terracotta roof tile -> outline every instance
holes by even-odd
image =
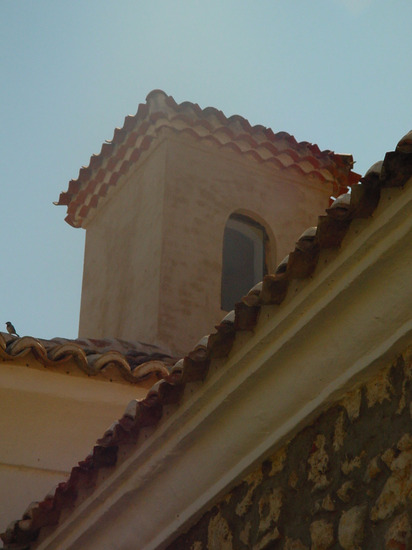
[[[73,468],[67,482],[59,484],[53,494],[48,496],[41,502],[32,504],[21,519],[13,522],[1,536],[6,549],[29,548],[37,538],[42,528],[56,525],[62,512],[74,506],[81,491],[93,491],[100,469],[114,469],[121,446],[136,444],[140,429],[149,426],[154,426],[162,419],[164,405],[178,404],[187,383],[204,380],[207,375],[211,361],[215,358],[228,356],[238,331],[251,330],[257,323],[261,306],[272,304],[280,305],[286,296],[291,279],[309,277],[316,266],[320,249],[339,247],[348,230],[353,219],[371,216],[378,203],[382,188],[395,186],[402,187],[412,175],[412,147],[407,139],[403,140],[399,149],[386,155],[381,167],[376,165],[367,172],[360,185],[354,186],[351,194],[337,199],[327,211],[325,216],[320,216],[317,228],[311,228],[304,232],[298,240],[295,248],[280,265],[275,274],[266,275],[262,282],[254,287],[216,327],[216,332],[204,337],[188,355],[175,363],[168,374],[150,389],[145,399],[131,401],[122,417],[110,427],[98,441],[91,454]],[[113,348],[113,344],[105,341],[89,341],[71,343],[87,357],[98,350],[104,358],[107,348],[123,353]],[[12,357],[17,353],[24,353],[23,339],[17,339],[1,334],[0,351],[3,357]],[[33,341],[33,354],[46,349],[46,341]],[[207,110],[218,118],[224,116],[217,110]],[[189,104],[190,109],[197,110],[197,106]],[[133,120],[128,119],[127,125],[134,125]],[[59,340],[56,345],[66,345]],[[201,116],[210,116],[203,111]],[[117,341],[121,347],[125,342]],[[240,119],[239,124],[246,124]]]
[[[70,360],[76,365],[77,374],[82,374],[102,380],[125,382],[133,384],[139,384],[143,381],[152,377],[161,378],[168,376],[170,367],[176,362],[177,358],[172,356],[169,352],[162,350],[156,346],[137,342],[130,342],[119,339],[79,339],[73,340],[61,338],[55,338],[50,340],[38,339],[29,336],[15,337],[5,333],[0,333],[0,356],[3,361],[14,362],[27,356],[32,356],[43,366],[62,373],[67,372],[67,365]]]
[[[196,104],[188,102],[177,104],[172,97],[159,90],[155,90],[147,95],[146,104],[140,104],[136,115],[126,117],[123,127],[115,129],[112,141],[103,143],[100,154],[91,156],[89,166],[81,168],[77,179],[69,182],[68,190],[61,193],[57,204],[68,206],[66,221],[76,227],[80,227],[91,212],[112,189],[116,185],[120,175],[126,174],[131,167],[151,145],[154,139],[168,132],[189,135],[198,141],[209,141],[219,148],[230,148],[238,153],[252,157],[258,162],[272,162],[281,170],[288,168],[306,175],[315,175],[323,181],[333,183],[337,194],[344,192],[348,186],[357,182],[360,176],[352,171],[353,160],[351,155],[339,155],[328,150],[320,151],[319,147],[306,142],[297,142],[295,138],[285,132],[276,133],[261,125],[251,126],[247,120],[238,115],[227,117],[220,111],[212,107],[202,109]]]

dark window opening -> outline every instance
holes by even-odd
[[[228,219],[225,229],[223,243],[223,259],[221,293],[221,306],[223,310],[230,311],[239,300],[257,283],[261,281],[267,272],[265,251],[268,238],[264,227],[248,217],[234,214]]]

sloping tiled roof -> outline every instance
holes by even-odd
[[[166,378],[156,383],[149,391],[145,399],[132,401],[127,407],[123,416],[111,426],[97,442],[91,454],[73,468],[67,481],[59,484],[54,492],[46,497],[43,501],[32,504],[21,519],[13,522],[1,537],[7,550],[30,548],[43,528],[57,525],[62,511],[68,512],[75,504],[80,492],[83,499],[95,489],[99,472],[104,468],[107,475],[114,467],[121,451],[136,444],[140,429],[158,424],[163,414],[163,406],[171,404],[178,404],[188,383],[205,379],[213,359],[228,355],[239,332],[253,329],[257,322],[262,306],[274,304],[281,305],[287,294],[289,285],[293,279],[303,279],[309,277],[316,267],[321,249],[338,249],[353,219],[370,217],[378,205],[381,191],[388,187],[403,187],[412,175],[412,132],[400,141],[395,151],[387,153],[383,162],[373,166],[361,181],[361,185],[354,186],[351,193],[338,198],[318,221],[318,226],[305,231],[296,243],[296,247],[280,265],[276,273],[265,276],[264,280],[250,291],[221,322],[214,333],[204,337],[190,353],[175,364]]]
[[[322,151],[315,145],[305,142],[297,142],[294,137],[285,132],[274,133],[271,129],[260,125],[251,126],[247,120],[238,115],[227,117],[220,111],[211,107],[202,109],[196,104],[188,102],[177,104],[172,97],[159,90],[155,90],[148,94],[146,104],[140,104],[136,115],[126,117],[123,127],[115,130],[112,140],[103,144],[101,151],[98,155],[93,155],[88,166],[81,168],[78,178],[69,182],[68,190],[61,193],[57,204],[68,206],[66,221],[74,227],[80,227],[89,214],[116,185],[120,177],[126,174],[143,153],[150,148],[154,140],[165,130],[186,134],[200,141],[204,140],[215,143],[218,147],[229,148],[243,154],[250,155],[259,162],[272,162],[280,169],[290,168],[299,171],[307,176],[314,175],[322,181],[333,183],[335,195],[347,191],[347,185],[359,181],[359,175],[351,171],[353,160],[352,155],[339,155],[328,150]]]
[[[78,374],[82,374],[102,380],[125,382],[133,384],[138,384],[151,377],[163,378],[169,374],[168,368],[176,362],[177,358],[156,346],[137,342],[130,342],[119,339],[74,339],[54,338],[50,340],[39,339],[28,336],[20,337],[11,336],[6,333],[0,333],[0,358],[4,361],[15,362],[31,355],[42,365],[55,371],[65,373],[71,372],[68,366],[69,362],[74,363]]]

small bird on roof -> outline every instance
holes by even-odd
[[[18,337],[20,336],[16,333],[16,332],[15,328],[11,322],[6,322],[6,326],[7,330],[10,335],[14,335]]]

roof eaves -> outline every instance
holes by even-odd
[[[287,154],[293,162],[289,166],[301,169],[303,173],[322,173],[322,179],[336,182],[339,192],[346,190],[347,186],[358,181],[360,176],[352,172],[353,160],[350,155],[339,155],[328,150],[320,151],[319,147],[306,142],[297,142],[295,138],[285,132],[276,133],[260,125],[253,126],[245,119],[237,114],[227,118],[221,111],[211,107],[202,109],[196,104],[188,102],[177,104],[172,97],[159,90],[148,93],[146,105],[139,105],[136,115],[126,117],[123,128],[116,129],[112,140],[103,144],[100,153],[91,157],[89,165],[81,168],[77,179],[69,182],[68,190],[61,193],[59,199],[55,204],[69,207],[66,222],[75,227],[81,227],[88,214],[117,182],[119,175],[125,174],[140,157],[142,152],[148,150],[154,138],[166,127],[178,132],[189,132],[199,140],[211,137],[218,146],[222,146],[232,144],[237,152],[251,154],[258,162],[265,159],[268,153],[275,156]],[[105,174],[103,187],[95,186],[103,169]],[[301,165],[310,162],[313,166],[313,171],[302,169]],[[268,142],[275,146],[268,148]],[[144,139],[140,144],[139,137]],[[91,200],[92,195],[96,200]]]
[[[67,364],[71,361],[77,368],[77,374],[102,380],[139,385],[153,376],[158,379],[168,377],[170,367],[177,360],[153,345],[153,349],[143,344],[124,342],[122,346],[120,340],[70,340],[58,338],[51,340],[37,339],[29,336],[17,337],[11,336],[5,333],[0,333],[0,357],[3,362],[15,363],[29,357],[33,358],[41,365],[55,372],[68,373]]]

